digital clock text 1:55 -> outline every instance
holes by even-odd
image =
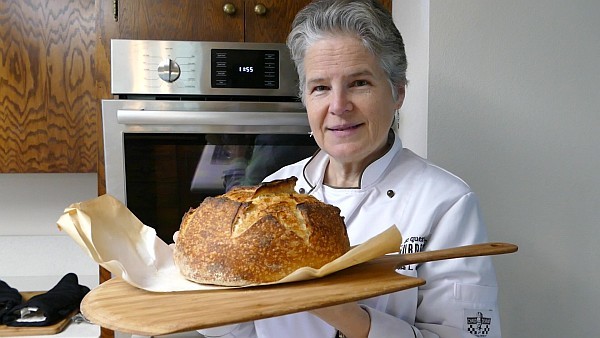
[[[238,69],[239,72],[248,73],[252,73],[254,71],[254,67],[250,66],[239,66]]]

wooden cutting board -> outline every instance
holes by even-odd
[[[79,311],[75,311],[69,315],[65,318],[54,324],[46,326],[38,327],[15,327],[3,325],[0,325],[0,337],[32,336],[45,335],[52,335],[57,334],[61,332],[68,326],[71,321],[71,317]],[[28,300],[32,297],[39,294],[44,292],[21,292],[24,301]]]
[[[322,278],[306,281],[254,287],[223,289],[207,291],[196,291],[157,293],[139,289],[118,278],[114,278],[100,285],[87,294],[81,304],[81,311],[91,322],[112,330],[147,336],[154,336],[182,332],[293,313],[363,299],[416,287],[425,284],[425,280],[401,275],[394,271],[398,266],[452,258],[501,254],[514,252],[518,249],[515,245],[503,243],[488,243],[443,250],[401,255],[387,255],[343,270]]]

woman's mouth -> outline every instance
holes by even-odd
[[[336,132],[342,132],[354,130],[360,127],[363,124],[358,124],[354,125],[344,125],[331,127],[327,128],[328,130]]]

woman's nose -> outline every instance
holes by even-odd
[[[352,110],[353,106],[347,92],[344,90],[339,90],[337,91],[333,91],[332,100],[330,104],[330,113],[336,115],[343,114]]]

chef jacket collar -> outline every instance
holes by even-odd
[[[380,177],[385,171],[396,154],[400,152],[402,148],[402,141],[392,128],[388,136],[388,142],[393,141],[392,147],[381,157],[367,166],[361,175],[360,184],[358,189],[366,188],[376,183]],[[307,163],[303,170],[303,174],[306,181],[310,187],[310,191],[314,190],[316,186],[322,186],[326,167],[329,162],[329,156],[324,150],[319,150]]]

